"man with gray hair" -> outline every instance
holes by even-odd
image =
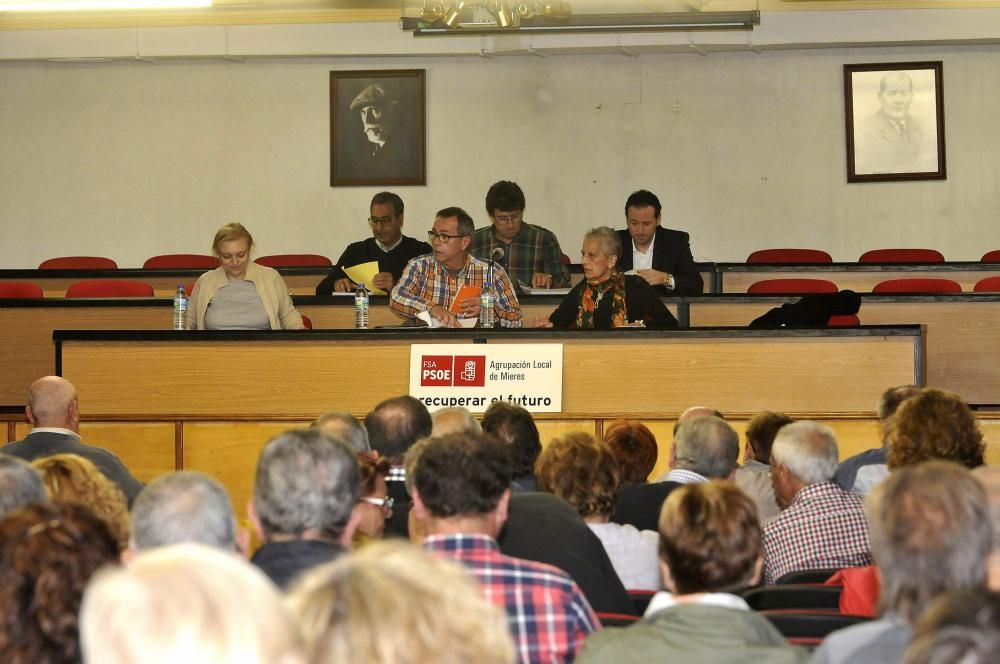
[[[917,465],[897,469],[873,491],[867,504],[867,513],[871,528],[871,547],[882,581],[879,602],[879,619],[835,632],[827,637],[815,654],[812,662],[820,664],[901,662],[916,620],[931,601],[946,592],[985,589],[993,533],[986,493],[969,471],[955,463],[946,461],[930,461]]]
[[[0,518],[29,504],[46,502],[48,498],[40,475],[29,463],[16,457],[0,453]]]
[[[612,520],[617,523],[630,524],[641,530],[657,531],[660,509],[669,492],[684,484],[702,482],[712,479],[726,479],[731,477],[737,467],[739,448],[739,436],[725,420],[709,413],[714,411],[701,407],[686,410],[680,419],[680,425],[676,431],[670,459],[671,470],[654,483],[625,485],[620,491]]]
[[[263,449],[258,462],[252,500],[248,508],[250,518],[259,537],[265,543],[250,559],[280,587],[286,587],[303,571],[334,559],[346,551],[360,518],[354,511],[360,496],[359,468],[354,453],[344,444],[332,439],[315,429],[299,429],[284,432],[271,439]]]
[[[437,410],[432,415],[433,426],[431,436],[436,437],[453,433],[466,433],[477,434],[482,432],[482,428],[476,418],[466,407],[446,407]]]
[[[131,535],[129,551],[139,552],[158,547],[187,542],[203,544],[230,551],[237,551],[237,525],[230,499],[224,487],[215,479],[204,473],[193,471],[179,471],[161,476],[144,488],[134,502],[131,512]]]
[[[772,584],[789,572],[810,569],[857,567],[871,564],[868,524],[865,519],[863,496],[846,492],[832,481],[838,466],[838,446],[834,432],[827,426],[811,421],[798,421],[781,428],[774,440],[771,455],[771,476],[777,501],[783,512],[763,525],[765,557],[764,584]]]
[[[345,443],[356,453],[367,453],[371,451],[368,434],[364,426],[359,419],[350,413],[342,411],[330,411],[320,416],[312,423],[311,427],[316,428],[325,434]]]

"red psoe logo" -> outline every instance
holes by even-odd
[[[454,356],[454,370],[453,385],[467,387],[483,387],[485,384],[485,356]]]
[[[452,386],[453,356],[425,356],[422,357],[421,365],[420,386]]]

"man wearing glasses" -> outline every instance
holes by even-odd
[[[425,310],[436,320],[449,327],[460,327],[459,318],[471,318],[479,316],[480,305],[479,296],[467,297],[456,303],[456,298],[463,285],[490,288],[494,298],[495,315],[500,327],[521,327],[521,309],[505,270],[499,265],[493,265],[470,254],[474,224],[472,219],[462,208],[450,207],[441,210],[437,213],[432,230],[428,232],[433,253],[411,259],[390,295],[390,308],[398,314],[411,318]]]
[[[503,266],[512,279],[533,288],[568,288],[571,284],[569,271],[562,261],[562,252],[556,236],[549,230],[523,221],[525,198],[522,190],[514,181],[499,181],[492,185],[486,195],[486,210],[493,222],[491,226],[478,229],[474,235],[474,255],[487,260],[499,249],[497,262]]]
[[[402,235],[401,231],[404,219],[404,203],[399,196],[391,192],[380,192],[374,196],[371,202],[368,222],[374,236],[365,240],[349,244],[328,276],[316,286],[316,295],[329,295],[333,292],[351,292],[358,286],[346,276],[343,268],[374,261],[379,263],[379,271],[373,279],[373,285],[388,292],[399,279],[407,262],[417,256],[431,253],[431,247],[425,242]]]

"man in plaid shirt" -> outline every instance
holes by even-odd
[[[520,187],[512,181],[500,181],[491,186],[486,196],[486,210],[492,221],[492,225],[475,230],[473,251],[476,256],[488,260],[497,252],[501,255],[498,260],[515,282],[522,282],[531,288],[568,288],[571,284],[570,273],[562,261],[563,252],[555,235],[545,228],[524,222],[525,197]]]
[[[462,208],[450,207],[441,210],[437,213],[432,230],[428,232],[432,253],[412,259],[405,267],[402,276],[390,293],[389,307],[401,316],[412,317],[425,310],[436,320],[449,327],[460,327],[459,318],[477,318],[480,310],[480,297],[468,297],[455,304],[455,300],[462,286],[469,285],[491,289],[494,300],[494,313],[501,327],[521,327],[521,312],[519,303],[503,267],[469,255],[475,225],[472,219]]]
[[[424,549],[464,564],[477,579],[486,597],[507,612],[510,629],[521,663],[542,663],[571,662],[588,634],[599,628],[599,622],[582,592],[566,573],[553,566],[503,555],[495,539],[506,520],[511,490],[512,466],[507,450],[498,440],[481,434],[461,433],[427,439],[411,449],[407,461],[416,524],[414,529],[426,533]]]
[[[864,511],[864,497],[844,491],[832,481],[838,466],[838,447],[834,432],[822,424],[809,421],[801,421],[781,427],[774,441],[771,456],[771,475],[778,504],[784,511],[763,525],[765,555],[764,584],[773,584],[786,573],[799,570],[866,566],[872,564],[868,525]]]

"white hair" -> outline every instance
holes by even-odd
[[[835,434],[829,427],[814,421],[797,421],[781,428],[775,438],[771,453],[772,464],[780,464],[786,466],[792,475],[807,485],[811,485],[831,481],[839,465],[839,452]]]
[[[181,544],[157,548],[141,554],[127,567],[106,568],[93,577],[83,597],[80,622],[83,659],[86,664],[174,664],[300,664],[304,662],[299,634],[274,585],[258,570],[237,555],[199,544]]]

